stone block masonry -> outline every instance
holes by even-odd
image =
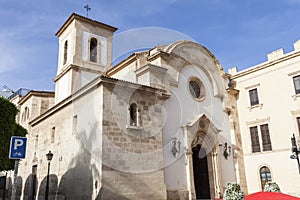
[[[103,150],[102,167],[102,182],[101,197],[104,199],[166,199],[166,188],[164,183],[163,164],[162,127],[161,100],[153,93],[137,88],[137,89],[120,86],[116,86],[112,84],[105,85],[103,94],[104,98],[103,104],[105,105],[103,109],[103,142],[102,146]],[[136,126],[130,126],[129,121],[130,114],[128,108],[131,103],[136,103],[138,110],[139,124]]]

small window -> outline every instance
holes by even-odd
[[[54,143],[55,141],[55,127],[52,128],[51,137],[51,143]]]
[[[68,41],[65,41],[64,48],[64,57],[63,64],[64,66],[67,62],[68,54]]]
[[[295,89],[295,93],[298,94],[300,93],[300,75],[293,77],[293,80]]]
[[[27,107],[27,112],[26,119],[29,119],[29,109]]]
[[[261,167],[260,171],[261,187],[263,192],[266,183],[270,181],[272,181],[271,172],[270,174],[270,169],[268,167],[265,166]]]
[[[97,46],[98,42],[96,38],[92,38],[90,41],[90,61],[93,62],[97,62]]]
[[[300,117],[296,117],[298,118],[296,119],[297,121],[298,129],[299,137],[300,135]]]
[[[26,106],[23,113],[22,114],[22,121],[25,121],[29,119],[29,108]]]
[[[195,81],[190,81],[189,86],[190,91],[193,97],[198,98],[200,97],[201,91],[199,84]]]
[[[21,120],[22,122],[25,121],[25,112],[22,112]]]
[[[72,134],[77,134],[77,123],[78,119],[77,121],[77,115],[74,115],[73,118],[73,129]]]
[[[205,89],[202,83],[198,78],[194,77],[190,79],[189,83],[188,87],[189,85],[189,91],[193,98],[199,101],[199,100],[203,100],[205,96]]]
[[[254,89],[250,90],[249,89],[250,104],[252,106],[260,104],[259,103],[258,95],[257,90],[257,88]]]
[[[262,139],[263,147],[263,151],[271,151],[272,149],[272,147],[270,137],[269,131],[268,124],[263,124],[265,125],[260,125]]]
[[[38,148],[38,144],[39,138],[37,134],[35,137],[35,150],[39,149]]]
[[[130,126],[137,126],[137,105],[134,103],[130,105],[130,111],[129,109],[130,113]]]
[[[253,126],[255,127],[250,127],[251,140],[252,146],[252,152],[254,153],[256,152],[260,152],[260,146],[258,132],[257,126]]]

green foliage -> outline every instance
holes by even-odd
[[[26,136],[27,132],[28,133],[26,129],[21,126],[20,124],[16,124],[16,127],[14,132],[14,136],[22,136],[22,137]]]
[[[9,160],[9,152],[10,140],[11,136],[17,135],[18,136],[24,136],[28,133],[27,132],[23,127],[16,123],[15,118],[18,112],[18,110],[15,105],[6,99],[2,97],[0,97],[0,171],[6,170],[13,169],[14,164],[13,160]]]
[[[224,194],[224,200],[244,200],[244,194],[241,189],[239,185],[240,184],[234,183],[227,183],[227,184]]]
[[[272,181],[268,182],[265,184],[264,191],[267,192],[280,192],[280,189],[277,183],[275,182],[270,182]]]

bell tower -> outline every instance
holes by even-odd
[[[56,34],[59,39],[58,67],[57,71],[57,75],[54,79],[55,85],[55,102],[57,103],[69,96],[94,79],[104,71],[106,67],[110,66],[112,61],[112,43],[113,33],[118,29],[111,26],[73,13],[61,27]]]

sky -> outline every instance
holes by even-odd
[[[117,27],[116,37],[132,31],[145,30],[150,27],[160,30],[166,31],[165,37],[159,36],[152,46],[168,42],[168,32],[174,32],[179,36],[175,39],[185,39],[189,38],[206,47],[215,55],[226,72],[229,68],[237,66],[239,70],[245,69],[263,62],[267,61],[267,54],[277,49],[284,48],[286,53],[293,51],[293,43],[300,38],[300,0],[174,0],[154,0],[150,1],[140,0],[117,0],[111,1],[103,0],[0,0],[0,86],[5,85],[14,90],[21,88],[37,90],[54,91],[53,79],[56,75],[57,66],[58,40],[55,33],[73,12],[86,17],[84,6],[87,2],[92,9],[89,13],[89,18]],[[149,47],[153,44],[143,44],[140,48]],[[140,43],[136,43],[133,50],[138,49]],[[116,44],[117,38],[114,42],[114,49],[118,49]],[[128,40],[133,43],[137,41]]]

